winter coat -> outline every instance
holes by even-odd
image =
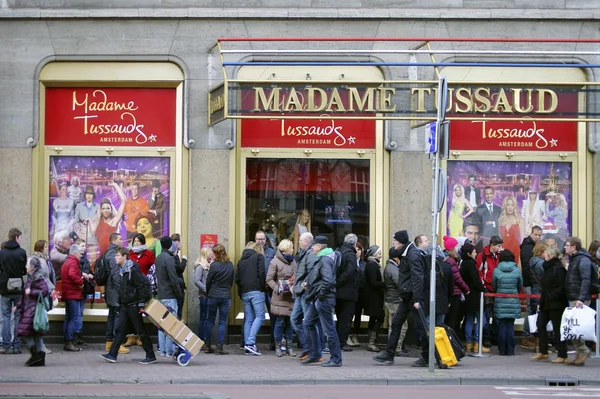
[[[365,271],[364,311],[364,314],[373,317],[385,317],[384,306],[384,297],[385,281],[384,283],[380,262],[374,257],[369,257],[366,262]]]
[[[515,262],[500,262],[495,269],[492,280],[492,288],[496,293],[503,294],[518,294],[523,287],[523,279],[520,271]],[[516,319],[521,317],[521,306],[519,298],[510,298],[496,297],[494,303],[494,317],[497,319]]]
[[[178,300],[183,299],[183,291],[182,291],[177,277],[175,256],[170,252],[165,250],[158,255],[155,262],[158,293],[158,299],[176,299]]]
[[[246,249],[242,252],[242,256],[238,262],[235,274],[235,281],[238,288],[238,293],[241,298],[244,293],[255,291],[264,292],[266,277],[264,270],[264,256],[251,249]]]
[[[144,306],[146,302],[150,299],[151,295],[149,291],[149,286],[147,278],[141,271],[139,265],[128,258],[125,265],[120,269],[121,281],[119,285],[119,302],[121,306],[129,307],[130,306]]]
[[[470,292],[465,299],[464,308],[466,313],[475,313],[479,314],[480,308],[481,292],[483,292],[483,287],[475,260],[471,258],[464,258],[461,264],[461,276],[463,280],[468,286],[470,288]]]
[[[198,289],[198,293],[199,297],[206,297],[207,295],[206,286],[206,282],[209,270],[210,269],[206,269],[201,265],[197,265],[194,272],[194,283]]]
[[[544,272],[544,266],[543,268],[544,260],[541,258],[536,256],[531,258],[529,264],[529,271],[531,291],[532,294],[540,294],[541,290],[540,284],[542,276]]]
[[[305,300],[308,302],[312,302],[317,299],[335,298],[336,288],[335,257],[334,251],[330,248],[325,248],[317,254],[318,260],[313,268],[309,272],[305,281],[306,283],[307,291],[305,295]]]
[[[33,252],[31,255],[38,258],[40,262],[40,272],[42,276],[46,278],[49,286],[50,295],[54,292],[55,288],[55,282],[56,282],[54,274],[54,270],[49,261],[48,256],[42,253],[38,252]]]
[[[543,274],[541,278],[541,296],[539,304],[541,310],[547,311],[552,310],[563,310],[568,306],[568,302],[565,283],[567,275],[567,272],[559,258],[554,258],[550,260],[543,262]]]
[[[383,274],[384,283],[385,287],[384,302],[392,304],[399,304],[401,301],[401,295],[400,291],[398,287],[399,271],[398,267],[397,258],[391,258],[387,260],[385,268]]]
[[[293,308],[294,300],[292,292],[278,293],[278,280],[288,280],[294,275],[296,267],[295,259],[290,262],[285,259],[279,250],[277,250],[276,254],[270,264],[266,278],[266,282],[273,292],[271,299],[271,313],[280,316],[290,316]]]
[[[211,264],[207,277],[206,283],[207,297],[212,298],[231,299],[231,291],[234,281],[234,270],[232,262],[224,262],[216,261]]]
[[[358,301],[358,286],[359,282],[358,261],[354,245],[345,242],[338,250],[341,255],[341,262],[339,267],[336,271],[336,298],[354,301]]]
[[[105,301],[108,306],[113,307],[119,307],[119,288],[121,279],[120,276],[120,267],[116,263],[115,257],[117,246],[111,243],[108,250],[106,250],[104,254],[100,255],[103,257],[105,266],[107,268],[108,278],[105,287]]]
[[[477,255],[476,261],[479,272],[480,277],[484,284],[484,288],[489,291],[493,291],[492,280],[494,271],[498,263],[498,254],[494,254],[490,252],[490,245],[484,247],[482,252]]]
[[[528,237],[524,238],[520,246],[520,263],[522,268],[522,272],[524,284],[525,287],[529,287],[532,286],[531,274],[529,270],[530,261],[533,255],[533,250],[536,244],[536,242],[531,239],[531,236],[526,236]]]
[[[449,304],[454,291],[454,283],[452,271],[452,267],[446,262],[441,259],[437,259],[435,267],[436,267],[436,315],[447,314],[449,311]],[[424,271],[424,282],[423,299],[421,303],[425,314],[429,314],[430,300],[430,276],[429,263],[426,258],[432,259],[428,254],[423,256],[427,265]]]
[[[569,262],[569,266],[567,270],[566,287],[567,298],[571,301],[579,300],[582,301],[591,300],[590,288],[591,284],[592,262],[591,257],[586,250],[582,249],[571,255]]]
[[[129,259],[130,259],[138,264],[141,271],[146,277],[151,267],[155,262],[156,258],[155,253],[147,249],[144,249],[140,251],[136,252],[132,249],[130,249],[129,254]]]
[[[41,336],[45,334],[43,333],[35,331],[33,325],[38,297],[41,292],[43,296],[48,296],[50,293],[47,283],[47,281],[42,275],[38,267],[34,272],[32,276],[29,276],[23,290],[29,288],[31,291],[29,295],[23,294],[18,305],[21,312],[21,318],[18,323],[17,332],[17,336]]]
[[[414,243],[410,242],[402,248],[402,254],[398,265],[399,273],[398,286],[403,301],[422,304],[425,299],[424,294],[424,280],[425,258],[420,250],[414,246]]]
[[[304,290],[302,288],[302,284],[310,272],[318,260],[318,259],[311,247],[310,247],[305,250],[299,251],[296,257],[296,271],[294,275],[294,293],[296,296],[300,296],[304,294]]]
[[[20,247],[19,243],[15,240],[10,240],[5,243],[4,248],[0,252],[0,295],[8,295],[7,284],[9,278],[17,278],[25,276],[26,272],[25,266],[27,262],[27,256],[25,250]]]
[[[79,265],[79,260],[73,255],[69,255],[63,264],[61,270],[61,275],[62,287],[61,298],[63,301],[68,300],[81,300],[82,298],[83,279]]]
[[[469,286],[465,282],[461,276],[460,270],[460,266],[454,258],[450,257],[446,257],[445,262],[447,262],[451,267],[454,280],[454,285],[453,296],[460,296],[462,292],[465,296],[470,290]]]

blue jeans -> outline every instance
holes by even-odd
[[[161,330],[159,330],[158,335],[159,346],[161,353],[165,353],[169,355],[173,354],[174,350],[174,344],[172,340]],[[164,306],[168,308],[170,312],[176,316],[177,314],[177,299],[173,298],[168,299],[160,299],[160,301]]]
[[[207,342],[210,343],[212,336],[212,331],[216,320],[217,312],[218,310],[219,316],[217,339],[217,345],[223,345],[225,337],[225,331],[227,320],[227,318],[231,302],[231,298],[208,298],[208,319],[206,325]]]
[[[65,318],[63,326],[64,342],[72,342],[74,338],[74,334],[76,330],[79,325],[80,313],[80,304],[81,300],[65,300]]]
[[[265,319],[265,310],[264,293],[260,291],[251,291],[242,294],[242,298],[244,307],[244,340],[245,345],[256,345],[256,337]]]
[[[80,316],[78,322],[78,324],[75,331],[76,333],[81,334],[83,325],[83,316],[85,305],[87,301],[87,299],[85,296],[80,302]]]
[[[298,338],[299,344],[303,351],[304,352],[308,352],[309,346],[304,328],[302,322],[304,315],[303,308],[306,306],[301,302],[304,302],[302,295],[295,298],[294,305],[290,319],[290,322]]]
[[[322,356],[322,348],[321,341],[319,337],[318,327],[319,325],[319,317],[315,302],[306,302],[306,307],[304,313],[303,325],[309,350],[309,357],[313,359],[320,359]]]
[[[21,294],[18,295],[5,295],[1,296],[1,303],[3,323],[2,326],[2,346],[6,349],[21,349],[21,339],[17,336],[16,331],[20,317],[20,311],[18,308],[13,317],[15,321],[14,326],[11,322],[12,309],[21,298]]]
[[[498,319],[498,325],[499,329],[498,334],[498,345],[499,351],[501,355],[514,355],[515,345],[514,329],[514,325],[515,319]]]
[[[483,340],[486,341],[490,341],[492,334],[492,333],[491,329],[494,327],[490,325],[490,320],[492,316],[494,306],[493,302],[492,304],[485,304],[484,307],[483,333]],[[496,324],[495,321],[494,324]]]
[[[329,297],[327,298],[317,299],[315,304],[320,321],[325,333],[330,351],[330,362],[338,364],[342,364],[341,348],[335,324],[333,315],[336,301],[336,297]]]
[[[479,316],[477,313],[472,312],[470,313],[466,313],[465,318],[465,339],[467,343],[479,343],[479,323],[475,323],[475,319]],[[475,329],[473,333],[473,328]]]
[[[292,345],[293,334],[294,330],[293,329],[290,321],[290,317],[286,316],[278,316],[276,320],[275,328],[274,333],[274,337],[276,342],[281,342],[284,335],[288,346]]]
[[[208,309],[207,298],[204,296],[199,296],[199,312],[200,310],[199,319],[199,325],[198,334],[199,338],[206,342],[206,333],[206,322],[208,318]]]
[[[44,347],[43,336],[39,335],[34,335],[32,336],[24,336],[23,339],[28,348],[35,347],[38,351],[39,352],[44,352]]]

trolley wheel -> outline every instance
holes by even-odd
[[[180,366],[184,367],[188,365],[191,359],[191,355],[190,357],[189,354],[184,353],[180,353],[177,357],[177,362]]]

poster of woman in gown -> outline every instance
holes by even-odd
[[[464,228],[467,220],[470,226],[477,221],[478,215],[485,214],[487,209],[500,208],[496,223],[500,235],[504,241],[504,248],[512,250],[518,260],[520,242],[530,233],[533,226],[541,226],[545,238],[551,238],[561,245],[572,232],[571,224],[572,216],[572,164],[568,162],[477,161],[455,161],[449,160],[447,164],[448,174],[446,214],[447,234],[465,236]],[[480,193],[481,198],[476,199],[479,204],[474,213],[469,213],[464,194],[457,196],[457,188],[462,186],[471,193]],[[487,245],[489,238],[481,235],[481,245]],[[479,220],[479,232],[483,231]],[[482,211],[476,211],[483,206]],[[459,228],[462,219],[463,225]]]

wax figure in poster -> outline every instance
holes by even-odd
[[[463,230],[464,220],[476,211],[471,205],[471,203],[465,198],[462,185],[458,184],[454,184],[452,202],[452,207],[448,221],[450,236],[455,237],[460,236]]]
[[[470,203],[473,208],[475,208],[481,204],[481,189],[475,185],[477,184],[475,175],[471,175],[469,178],[469,185],[465,187],[465,197]]]
[[[131,197],[125,202],[125,221],[127,233],[127,240],[130,242],[137,233],[135,223],[139,216],[144,213],[148,213],[149,209],[148,202],[139,195],[140,191],[140,182],[135,182],[130,185]]]
[[[126,200],[125,195],[120,186],[117,183],[113,182],[111,184],[117,192],[120,199],[120,204],[118,210],[115,209],[110,198],[106,197],[100,201],[100,211],[97,218],[93,224],[93,228],[95,228],[95,234],[98,241],[100,253],[101,254],[107,251],[110,245],[110,240],[109,238],[111,234],[117,232],[119,224],[123,215]]]
[[[519,214],[517,201],[514,196],[511,195],[504,198],[501,209],[502,209],[501,214],[498,220],[500,235],[503,240],[503,248],[511,251],[515,257],[518,264],[520,260],[520,244],[525,236],[525,226],[524,221],[520,214]]]
[[[74,221],[73,216],[74,216],[75,206],[74,201],[68,197],[68,182],[63,180],[58,182],[58,189],[59,197],[53,200],[52,205],[52,224],[54,228],[51,232],[51,235],[62,230],[70,230]]]
[[[297,253],[299,246],[299,240],[300,236],[304,233],[311,232],[311,222],[310,211],[307,209],[303,209],[299,214],[294,228],[293,237],[294,248]]]
[[[494,188],[490,186],[486,186],[484,189],[484,194],[485,202],[476,208],[476,214],[480,222],[480,225],[482,229],[481,236],[487,243],[492,236],[499,235],[499,229],[498,220],[502,212],[501,208],[497,205],[494,204],[495,194]]]
[[[544,214],[546,206],[544,201],[539,199],[540,187],[539,176],[532,181],[532,182],[529,188],[527,197],[523,202],[521,211],[521,215],[524,220],[525,227],[525,231],[530,232],[534,226],[542,226],[543,224]]]
[[[165,212],[167,208],[165,195],[160,191],[160,182],[157,178],[152,181],[152,195],[148,203],[150,210],[156,217],[158,224],[157,232],[162,236],[163,234],[164,222],[164,218]]]

